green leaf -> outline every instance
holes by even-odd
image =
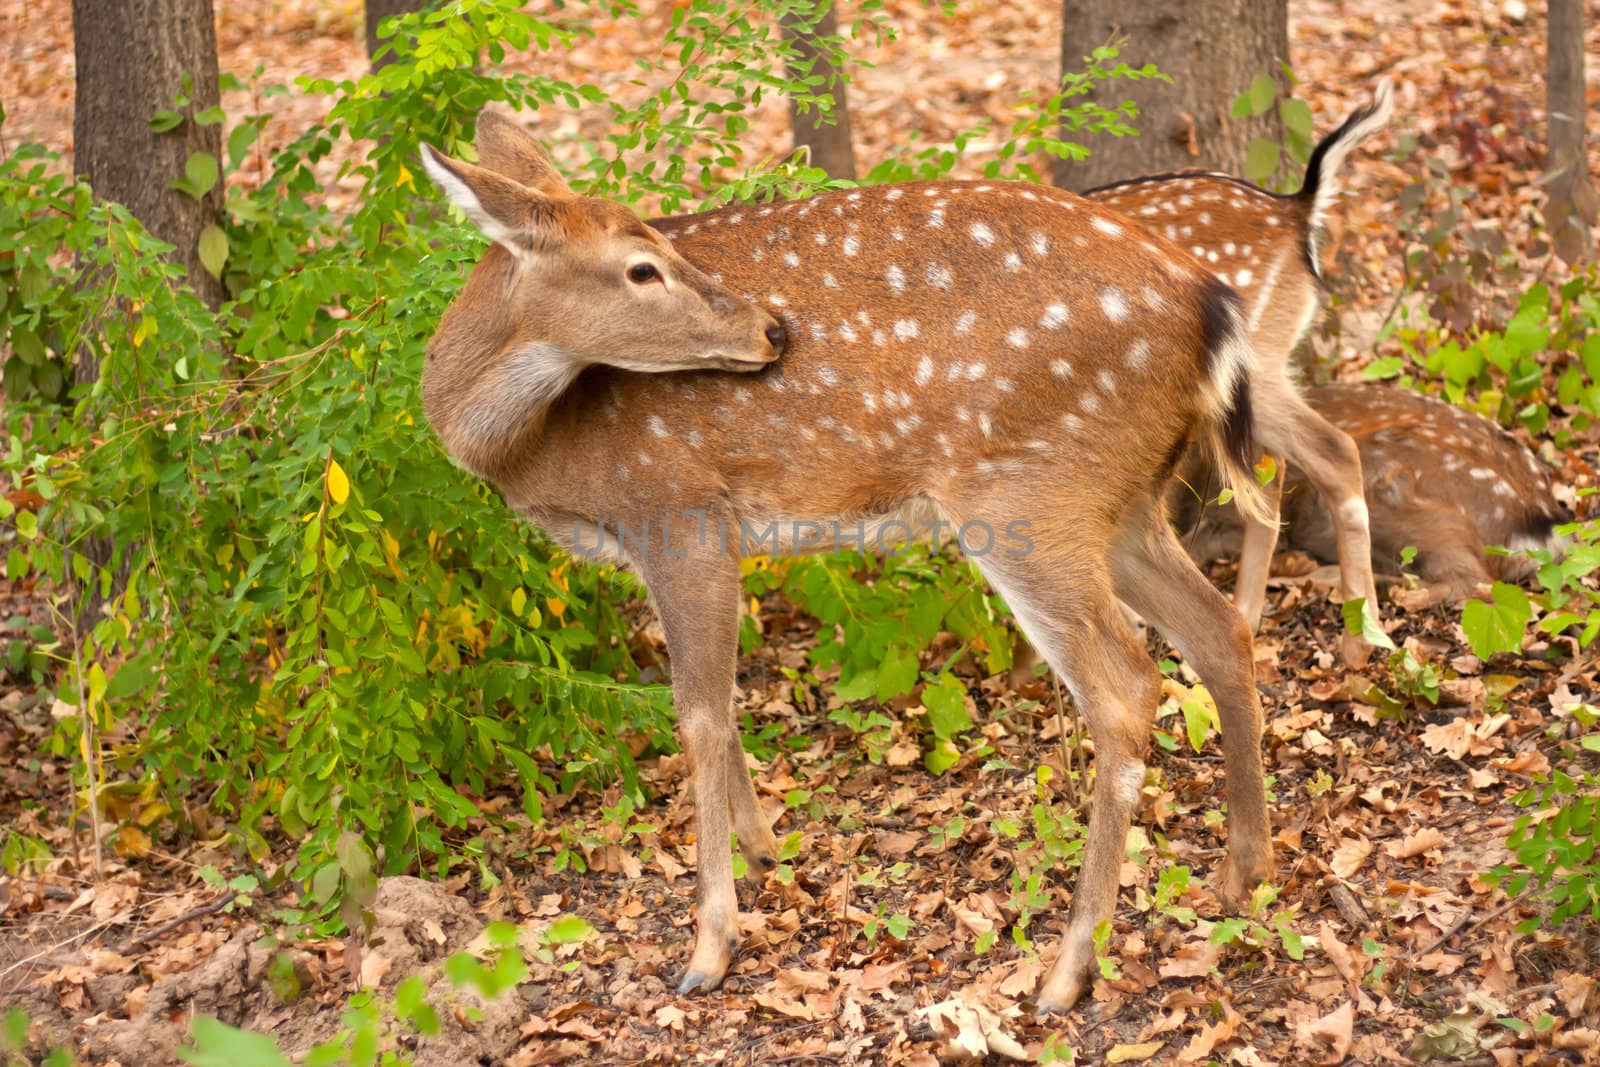
[[[185,164],[185,179],[188,184],[188,192],[197,199],[201,199],[216,186],[218,179],[218,166],[216,158],[208,152],[197,152],[190,155]]]
[[[1259,185],[1268,181],[1278,170],[1280,155],[1278,143],[1263,137],[1258,137],[1252,141],[1247,150],[1245,165],[1245,176]]]
[[[1217,711],[1214,704],[1202,688],[1197,687],[1192,693],[1183,700],[1180,707],[1185,722],[1186,734],[1192,749],[1197,753],[1202,751],[1205,740],[1213,730],[1221,730]]]
[[[953,738],[971,727],[972,723],[966,709],[966,689],[956,677],[946,672],[936,681],[925,686],[922,695],[923,703],[927,710],[929,722],[936,737],[943,739]]]
[[[292,1067],[292,1061],[285,1056],[271,1037],[239,1030],[206,1016],[196,1016],[191,1023],[191,1034],[195,1043],[193,1048],[180,1049],[178,1054],[185,1062],[203,1067]]]
[[[1279,103],[1279,113],[1286,130],[1296,135],[1309,140],[1312,135],[1314,124],[1313,116],[1310,107],[1305,101],[1294,98],[1286,98]]]
[[[880,664],[877,672],[874,693],[879,702],[887,701],[911,692],[916,683],[919,670],[918,658],[915,652],[903,647],[895,647],[890,649]]]
[[[1341,607],[1342,617],[1347,633],[1360,636],[1375,647],[1393,651],[1396,647],[1393,641],[1382,628],[1375,614],[1368,606],[1364,597],[1356,597],[1342,603]]]
[[[1263,115],[1271,108],[1278,91],[1274,78],[1267,74],[1262,74],[1255,77],[1247,91],[1250,111],[1250,115]]]
[[[261,127],[254,121],[247,121],[237,126],[229,132],[226,145],[228,159],[232,167],[236,168],[242,164],[247,154],[259,135]]]
[[[213,278],[220,278],[229,250],[227,234],[215,223],[207,225],[201,232],[198,241],[198,252],[202,266]]]
[[[221,123],[225,118],[225,112],[221,106],[217,105],[202,110],[196,113],[195,122],[201,126],[209,126]]]
[[[598,935],[595,929],[584,917],[574,914],[567,914],[559,917],[548,926],[540,937],[543,942],[550,945],[572,944],[582,942]]]
[[[164,109],[156,112],[148,121],[149,126],[154,132],[161,133],[167,132],[177,127],[183,120],[183,116],[177,111]]]
[[[1523,633],[1533,614],[1532,604],[1526,592],[1519,587],[1496,581],[1491,588],[1492,605],[1472,598],[1463,607],[1461,624],[1474,654],[1485,660],[1497,652],[1515,652],[1520,650]]]

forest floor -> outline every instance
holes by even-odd
[[[1555,713],[1600,692],[1600,665],[1560,642],[1483,663],[1471,653],[1451,609],[1386,606],[1396,640],[1447,675],[1437,704],[1408,693],[1381,661],[1354,672],[1334,661],[1339,619],[1322,578],[1290,552],[1281,561],[1257,649],[1277,847],[1276,898],[1227,945],[1212,944],[1217,904],[1204,883],[1222,859],[1220,756],[1214,739],[1197,753],[1167,720],[1130,843],[1109,957],[1115,968],[1070,1015],[1037,1019],[1029,1002],[1062,928],[1072,873],[1031,883],[1016,876],[1075,833],[1074,794],[1054,691],[1040,680],[968,677],[987,750],[936,776],[924,770],[906,706],[881,735],[861,735],[827,717],[827,698],[786,680],[815,640],[815,623],[774,598],[759,607],[765,646],[741,662],[741,706],[771,749],[758,783],[793,858],[761,884],[741,885],[743,949],[721,990],[687,998],[671,992],[692,943],[694,844],[681,755],[641,763],[654,806],[621,820],[617,794],[551,797],[541,826],[527,827],[510,792],[481,798],[492,854],[441,882],[383,879],[374,936],[275,946],[276,912],[297,900],[293,884],[233,899],[199,873],[273,873],[289,860],[293,843],[255,866],[227,843],[156,839],[138,856],[107,856],[97,875],[71,775],[74,755],[53,752],[50,692],[0,684],[0,821],[47,842],[56,856],[40,877],[0,875],[0,1004],[28,1011],[38,1040],[72,1047],[87,1063],[168,1064],[193,1015],[213,1015],[301,1050],[336,1034],[353,989],[393,985],[478,940],[490,919],[544,928],[559,915],[580,915],[593,929],[567,943],[547,936],[515,994],[489,1004],[439,993],[443,1036],[404,1043],[417,1063],[929,1063],[936,1059],[1033,1058],[1071,1048],[1081,1063],[1378,1064],[1435,1060],[1480,1065],[1600,1063],[1600,935],[1579,925],[1516,932],[1539,908],[1487,884],[1481,875],[1504,860],[1516,793],[1547,767]],[[1380,74],[1400,79],[1398,128],[1417,137],[1418,157],[1393,156],[1394,131],[1382,133],[1347,166],[1349,196],[1336,211],[1330,266],[1336,305],[1317,335],[1327,373],[1350,378],[1377,354],[1371,341],[1402,280],[1400,189],[1421,177],[1420,153],[1445,161],[1449,182],[1471,188],[1470,217],[1503,233],[1513,250],[1532,249],[1543,111],[1543,17],[1518,2],[1299,0],[1290,6],[1294,66],[1323,132],[1365,100]],[[1042,0],[964,5],[948,18],[908,0],[890,0],[902,39],[863,48],[874,64],[853,90],[859,160],[876,161],[913,131],[935,143],[980,115],[1004,122],[1019,90],[1047,86],[1057,66],[1056,5]],[[72,57],[69,0],[0,0],[0,151],[32,139],[71,153]],[[358,2],[218,0],[222,69],[353,78],[363,71]],[[605,28],[576,57],[626,86],[629,56],[646,53],[667,8]],[[1592,431],[1566,452],[1534,439],[1569,504],[1595,482],[1600,445]],[[321,115],[315,98],[289,98],[268,130],[269,148]],[[36,590],[0,584],[0,620],[42,619]],[[756,121],[751,142],[775,155],[786,145],[785,113],[772,106]],[[1600,4],[1589,3],[1590,57],[1600,55]]]

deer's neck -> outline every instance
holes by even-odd
[[[493,483],[501,484],[539,448],[551,407],[562,397],[583,369],[583,363],[571,352],[546,342],[533,342],[477,379],[454,410],[430,418],[440,430],[448,451],[470,470]]]

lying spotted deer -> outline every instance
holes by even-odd
[[[1337,193],[1336,173],[1347,154],[1387,122],[1392,112],[1392,86],[1386,81],[1378,85],[1372,105],[1354,112],[1313,150],[1300,191],[1287,197],[1269,193],[1242,179],[1205,172],[1153,175],[1089,190],[1083,195],[1118,210],[1191,252],[1240,293],[1245,302],[1248,329],[1260,361],[1260,373],[1251,381],[1259,441],[1268,452],[1281,458],[1270,496],[1274,514],[1285,468],[1300,470],[1332,513],[1343,601],[1362,596],[1375,613],[1378,605],[1372,570],[1368,515],[1358,450],[1351,438],[1305,403],[1290,377],[1290,355],[1312,322],[1321,281],[1317,240],[1320,226]],[[1258,629],[1265,602],[1267,570],[1279,532],[1276,521],[1246,523],[1234,601],[1253,629]],[[1341,647],[1346,662],[1363,663],[1371,648],[1358,637],[1346,636]]]
[[[1445,401],[1378,384],[1324,386],[1306,390],[1306,399],[1319,414],[1351,436],[1360,450],[1371,523],[1373,562],[1378,569],[1398,574],[1404,548],[1415,547],[1414,568],[1426,587],[1427,600],[1457,600],[1481,593],[1492,580],[1518,581],[1530,577],[1533,565],[1526,555],[1485,555],[1484,546],[1501,545],[1515,550],[1562,548],[1552,527],[1573,520],[1570,511],[1553,496],[1548,469],[1498,424]],[[1327,515],[1308,495],[1303,479],[1290,470],[1283,497],[1284,541],[1325,561],[1335,558],[1337,535]],[[1191,552],[1201,560],[1226,552],[1239,535],[1231,510],[1209,508],[1191,533]]]
[[[1193,565],[1163,516],[1161,494],[1176,461],[1193,442],[1209,444],[1245,505],[1262,506],[1251,472],[1250,383],[1255,364],[1235,295],[1182,251],[1073,194],[1020,184],[937,181],[833,192],[786,204],[731,208],[646,226],[621,205],[572,194],[535,140],[505,116],[479,116],[476,167],[427,150],[428,173],[492,242],[430,341],[422,385],[427,417],[448,451],[559,542],[589,556],[601,548],[635,568],[650,591],[666,635],[680,735],[689,760],[698,842],[697,941],[679,991],[717,986],[739,944],[729,830],[733,829],[753,875],[775,866],[775,838],[757,803],[732,712],[741,558],[749,530],[780,529],[761,551],[832,548],[817,526],[866,542],[889,526],[952,528],[1085,712],[1096,748],[1093,810],[1063,947],[1037,998],[1043,1009],[1066,1009],[1086,988],[1094,958],[1093,929],[1110,916],[1159,694],[1159,674],[1116,603],[1120,597],[1168,635],[1211,688],[1223,722],[1229,808],[1228,854],[1217,884],[1224,899],[1242,906],[1271,863],[1250,628]]]

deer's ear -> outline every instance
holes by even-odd
[[[540,143],[510,115],[497,108],[485,108],[478,114],[476,144],[481,167],[508,177],[528,188],[553,198],[565,198],[574,196]]]
[[[422,154],[425,169],[450,199],[485,236],[521,259],[560,241],[561,235],[558,213],[550,199],[501,174],[448,157],[429,145],[423,145]]]

